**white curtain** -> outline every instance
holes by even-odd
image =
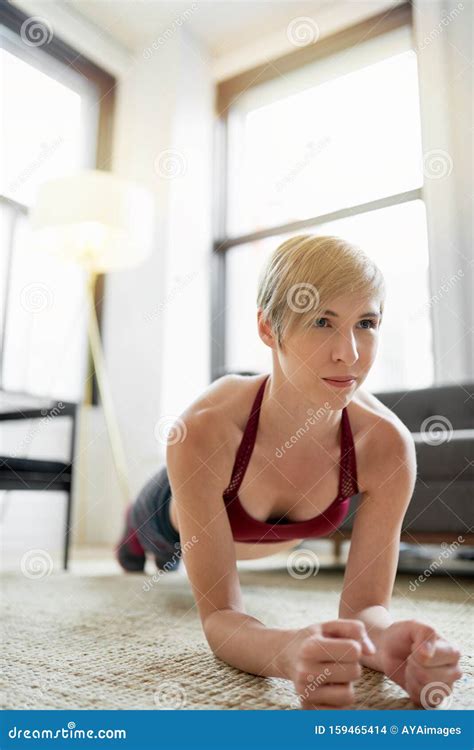
[[[473,377],[472,202],[473,197],[472,174],[472,130],[473,0],[413,0],[414,43],[418,53],[424,166],[424,196],[427,208],[430,253],[431,295],[430,303],[434,332],[436,383],[472,381]]]

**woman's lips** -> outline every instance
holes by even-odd
[[[328,378],[323,378],[323,380],[329,384],[329,385],[340,388],[347,388],[351,386],[355,383],[355,378],[351,378],[346,380],[332,380]]]

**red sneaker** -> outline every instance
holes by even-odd
[[[125,528],[122,537],[115,548],[115,554],[116,558],[123,569],[129,572],[142,572],[145,567],[146,559],[145,552],[138,538],[136,531],[131,524],[130,519],[130,515],[132,508],[132,503],[126,508],[125,521]]]

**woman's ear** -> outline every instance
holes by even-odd
[[[263,313],[263,310],[259,307],[257,310],[257,318],[258,332],[260,337],[265,344],[271,348],[275,348],[277,343],[272,331],[270,324],[266,320]]]

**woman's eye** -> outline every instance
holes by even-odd
[[[377,327],[375,322],[371,319],[365,319],[359,322],[362,323],[366,323],[370,324],[367,326],[363,326],[364,329],[369,330],[370,328],[374,328],[375,329]],[[328,321],[328,318],[318,318],[320,319],[316,319],[315,324],[314,322],[315,327],[327,327],[319,325],[319,323]]]

